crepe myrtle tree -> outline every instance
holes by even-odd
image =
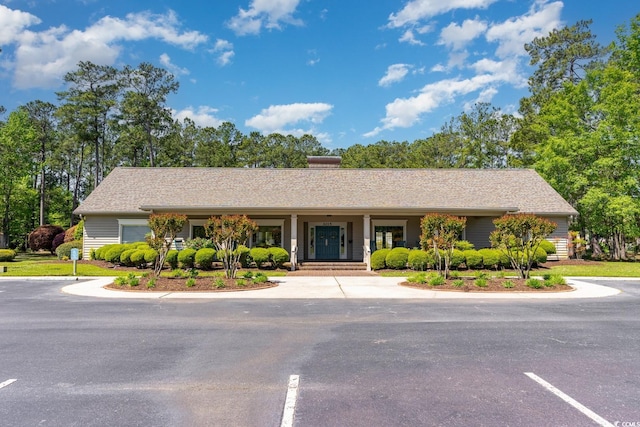
[[[421,231],[422,229],[421,242],[422,248],[425,250],[433,249],[434,253],[435,262],[438,273],[448,278],[451,260],[456,241],[458,241],[466,225],[466,217],[460,217],[435,213],[429,213],[422,218],[421,223]],[[444,271],[442,271],[442,264],[444,264]]]
[[[159,277],[167,255],[176,236],[183,228],[188,216],[174,213],[166,213],[164,214],[151,214],[149,218],[148,223],[151,233],[146,239],[149,246],[158,252],[158,256],[154,268],[154,277]]]
[[[507,214],[493,221],[496,228],[490,235],[490,240],[492,247],[500,249],[507,255],[513,268],[518,271],[520,278],[529,278],[530,271],[534,261],[536,250],[540,247],[540,243],[557,228],[557,224],[547,219],[531,214],[522,213],[520,214]]]
[[[242,252],[237,249],[241,245],[245,245],[250,235],[258,229],[258,225],[253,221],[244,215],[227,215],[225,216],[214,216],[208,219],[204,226],[205,233],[213,242],[217,250],[217,257],[223,261],[226,278],[236,278],[239,263]]]

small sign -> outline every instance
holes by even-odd
[[[72,248],[70,251],[70,260],[75,261],[79,260],[79,249],[77,248]]]

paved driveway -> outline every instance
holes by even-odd
[[[598,418],[609,424],[640,421],[640,318],[640,281],[597,281],[623,291],[608,297],[541,300],[326,298],[284,299],[108,299],[62,293],[60,288],[71,283],[4,280],[0,282],[0,424],[10,426],[224,426],[282,426],[289,378],[298,374],[299,384],[293,417],[295,426],[459,426],[480,425],[557,426],[598,425]],[[590,412],[585,412],[554,393],[547,383]]]

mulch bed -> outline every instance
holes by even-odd
[[[461,277],[460,280],[464,280],[464,285],[460,287],[453,285],[454,281],[459,279],[447,279],[443,285],[433,286],[428,284],[424,284],[405,282],[400,283],[400,285],[414,288],[439,291],[477,292],[499,292],[503,293],[532,292],[564,292],[574,290],[570,285],[557,285],[549,287],[545,286],[539,289],[532,288],[526,285],[526,280],[513,278],[492,278],[487,280],[486,288],[474,285],[475,277]],[[507,281],[511,281],[515,286],[511,288],[505,288],[503,284]]]
[[[189,288],[186,284],[188,279],[182,278],[175,278],[161,277],[157,279],[154,286],[150,288],[148,284],[151,277],[143,277],[137,286],[110,284],[104,287],[109,289],[120,290],[146,292],[222,292],[236,291],[255,290],[271,288],[277,286],[277,283],[269,281],[260,283],[256,283],[248,279],[239,278],[235,279],[228,279],[220,277],[199,277],[195,279],[195,284]],[[245,285],[238,285],[239,281]]]

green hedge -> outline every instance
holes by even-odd
[[[82,240],[73,240],[70,242],[64,243],[56,248],[56,256],[60,259],[67,259],[71,258],[71,249],[78,249],[78,259],[82,259]]]
[[[278,247],[271,247],[267,249],[272,263],[275,268],[280,268],[285,262],[289,261],[290,257],[288,252],[284,248]]]
[[[144,253],[144,258],[145,262],[150,263],[155,263],[156,259],[157,259],[159,254],[158,253],[155,249],[150,248],[148,249],[143,249]]]
[[[256,263],[256,267],[259,268],[263,265],[261,264],[268,262],[270,257],[269,252],[266,248],[255,247],[250,249],[249,255],[254,262]]]
[[[410,251],[409,249],[402,247],[397,247],[392,249],[388,253],[385,258],[385,263],[388,268],[395,269],[403,269],[407,267],[408,259]]]
[[[467,250],[463,252],[465,259],[465,263],[468,269],[477,269],[482,268],[483,264],[483,258],[479,251],[475,250]]]
[[[178,251],[174,249],[168,251],[166,256],[165,261],[170,267],[173,270],[177,268],[178,268]]]
[[[16,251],[9,249],[0,249],[0,262],[4,262],[13,261],[16,255]]]
[[[465,251],[463,252],[464,251],[458,249],[454,249],[452,252],[450,263],[450,268],[454,268],[456,269],[466,262]]]
[[[477,251],[482,257],[483,267],[492,269],[491,268],[495,269],[499,268],[502,264],[501,260],[502,256],[501,255],[501,251],[497,249],[484,248]],[[507,260],[508,263],[508,257]]]
[[[544,249],[547,254],[556,254],[556,246],[551,241],[547,240],[543,240],[540,244],[540,248]]]
[[[195,264],[195,256],[197,252],[195,249],[186,248],[178,252],[178,260],[182,268],[187,269],[193,268]]]
[[[123,265],[128,266],[132,266],[134,265],[132,261],[131,260],[131,255],[138,249],[128,249],[124,251],[123,251],[120,256],[120,261]]]
[[[386,258],[387,254],[392,250],[385,248],[383,249],[379,249],[375,251],[371,254],[371,268],[374,270],[384,269],[386,265]]]
[[[216,258],[216,250],[212,248],[206,247],[202,247],[198,249],[195,255],[195,262],[201,269],[208,270],[212,269],[213,263]]]
[[[421,249],[414,249],[409,252],[408,259],[408,265],[411,269],[419,271],[424,271],[433,265],[434,262],[432,257],[425,251]]]
[[[142,267],[146,262],[145,259],[145,250],[140,249],[136,249],[130,256],[130,260],[132,264],[138,267]]]

